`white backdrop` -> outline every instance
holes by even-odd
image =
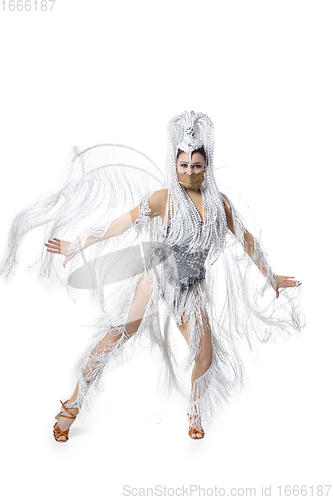
[[[9,279],[0,278],[2,347],[2,452],[5,458],[3,487],[8,487],[6,499],[18,499],[33,493],[35,499],[74,498],[115,498],[142,493],[152,496],[146,488],[164,487],[164,496],[177,496],[183,487],[189,495],[210,494],[233,495],[236,487],[239,496],[252,496],[245,488],[256,488],[256,496],[286,497],[286,485],[307,487],[307,495],[316,497],[317,486],[332,484],[332,430],[331,385],[332,377],[331,270],[325,259],[331,253],[332,93],[333,6],[331,1],[284,0],[276,1],[173,0],[163,1],[55,0],[44,13],[39,0],[30,11],[9,9],[9,1],[0,4],[1,79],[0,84],[1,168],[0,201],[1,264],[6,256],[7,235],[15,215],[44,194],[56,192],[64,181],[74,144],[83,149],[98,143],[121,143],[142,151],[163,168],[166,148],[166,123],[174,115],[191,109],[209,114],[216,128],[215,166],[224,166],[223,181],[245,197],[260,223],[275,273],[294,275],[303,282],[302,299],[308,325],[300,337],[258,347],[258,354],[243,351],[249,387],[235,397],[198,443],[187,436],[185,402],[179,398],[155,400],[155,380],[158,375],[158,361],[150,358],[147,350],[140,351],[121,367],[110,369],[104,378],[103,389],[85,421],[74,423],[68,444],[58,444],[52,438],[53,415],[59,411],[59,399],[68,399],[74,386],[73,367],[89,340],[96,310],[87,293],[74,303],[64,290],[53,288],[37,280],[37,266],[29,268],[37,259],[44,240],[43,229],[26,235],[18,253],[18,265]]]

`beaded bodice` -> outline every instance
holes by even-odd
[[[206,274],[205,263],[210,247],[195,251],[190,251],[188,244],[173,244],[170,245],[173,252],[177,268],[179,284],[181,290],[188,289],[195,285],[196,283],[205,279]],[[166,236],[163,241],[168,244],[168,235],[171,224],[175,222],[176,217],[174,216],[169,220]]]

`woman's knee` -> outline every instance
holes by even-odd
[[[128,335],[128,336],[132,336],[133,335],[137,332],[141,323],[142,319],[141,318],[127,323],[125,328]]]
[[[97,374],[103,370],[111,352],[117,343],[130,339],[136,332],[142,320],[138,320],[126,324],[124,328],[121,329],[117,328],[111,329],[111,331],[100,341],[91,354],[88,363],[87,363],[83,373],[86,380],[87,381],[93,380],[97,375]]]
[[[212,361],[212,351],[210,348],[209,350],[201,351],[197,357],[196,356],[195,363],[200,367],[202,371],[207,371],[211,365]]]
[[[200,351],[197,358],[197,362],[201,365],[202,369],[207,370],[210,366],[212,362],[213,350],[211,332],[209,325],[208,320],[207,321],[206,327],[201,339],[201,344]]]
[[[120,337],[119,333],[113,332],[111,331],[100,341],[92,352],[86,365],[83,374],[87,382],[88,381],[93,380],[96,376],[97,372],[102,369],[102,367],[105,363],[105,358],[111,351],[114,345]]]

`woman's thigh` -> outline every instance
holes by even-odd
[[[126,326],[126,330],[128,334],[135,333],[139,327],[142,320],[144,316],[151,296],[152,288],[151,274],[149,272],[142,276],[138,284],[131,303],[127,320]]]
[[[109,350],[124,334],[123,326],[125,326],[125,334],[127,338],[133,337],[140,325],[150,299],[152,287],[152,282],[149,280],[148,275],[144,274],[140,279],[135,291],[130,307],[126,323],[126,325],[111,327],[110,332],[105,335],[105,336],[99,343],[95,350],[94,354],[102,351]]]
[[[194,312],[194,316],[196,325],[199,329],[200,334],[201,338],[201,346],[200,353],[198,357],[199,358],[211,359],[212,353],[212,344],[211,329],[208,316],[204,311],[200,311],[198,312]],[[180,331],[188,344],[189,344],[189,337],[190,333],[189,329],[190,325],[190,319],[186,319],[187,315],[185,310],[181,318],[182,320],[180,324],[177,323],[177,326]]]

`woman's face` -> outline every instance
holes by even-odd
[[[190,175],[198,173],[205,170],[205,160],[203,156],[197,152],[191,155],[191,165],[189,164],[190,158],[189,154],[182,152],[179,156],[177,160],[177,172],[181,174],[186,174]]]

